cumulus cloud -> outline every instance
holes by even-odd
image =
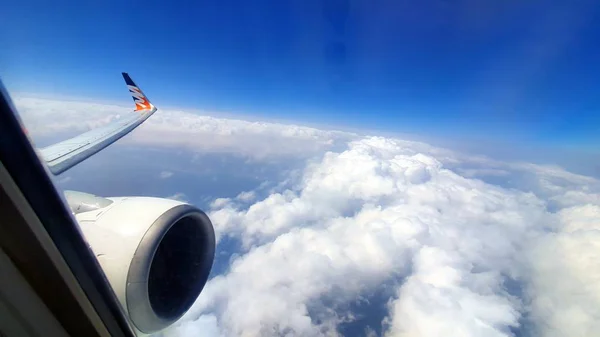
[[[160,178],[162,179],[166,179],[172,176],[173,176],[173,172],[169,171],[161,171],[159,175]]]
[[[259,335],[328,336],[351,334],[342,328],[363,318],[355,309],[358,303],[382,314],[353,335],[422,336],[591,336],[600,330],[600,267],[600,183],[597,179],[568,172],[559,167],[519,162],[505,162],[435,147],[424,143],[272,123],[262,123],[202,116],[184,112],[162,110],[125,141],[146,146],[183,148],[200,152],[240,154],[253,160],[301,158],[296,169],[287,171],[267,188],[237,192],[230,197],[213,199],[208,210],[221,244],[240,243],[224,272],[214,276],[184,319],[163,334],[170,336],[255,336]],[[44,103],[52,107],[45,117],[65,110],[68,114],[80,108],[72,103],[24,99],[16,104],[38,112]],[[100,106],[84,118],[105,124],[127,110],[116,110],[107,117],[113,106]],[[64,123],[51,124],[51,129],[82,128],[66,117]],[[169,198],[185,200],[185,189]]]
[[[433,157],[420,154],[409,154],[403,143],[383,138],[368,138],[351,143],[346,151],[326,154],[322,161],[308,166],[295,186],[271,195],[247,208],[239,209],[234,200],[221,200],[213,204],[214,209],[210,214],[219,234],[238,235],[248,252],[234,261],[228,273],[211,280],[184,324],[193,324],[195,319],[216,313],[223,335],[266,335],[291,333],[297,335],[337,335],[337,325],[349,318],[346,313],[330,309],[344,307],[388,282],[396,283],[397,291],[390,301],[387,334],[406,336],[435,336],[456,330],[467,336],[509,336],[511,329],[517,329],[524,310],[522,301],[505,288],[507,283],[525,281],[520,259],[528,240],[539,234],[541,226],[549,220],[543,202],[530,193],[504,189],[463,177],[447,169]],[[330,298],[328,306],[320,308],[318,304],[323,297]]]
[[[592,336],[597,334],[600,328],[600,209],[598,205],[587,204],[561,210],[558,214],[559,221],[557,231],[542,237],[534,242],[530,255],[530,265],[532,269],[532,280],[528,286],[531,298],[531,318],[535,325],[536,332],[543,336]]]

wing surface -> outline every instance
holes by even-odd
[[[57,175],[67,170],[93,155],[113,143],[133,130],[151,116],[157,109],[150,102],[139,88],[131,79],[127,73],[123,73],[123,77],[132,96],[136,107],[132,113],[109,124],[89,131],[67,140],[52,145],[39,150],[42,158],[45,160],[51,172]]]

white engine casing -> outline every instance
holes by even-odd
[[[125,309],[133,324],[139,331],[147,334],[157,332],[174,323],[189,309],[205,285],[214,259],[215,243],[214,230],[207,215],[191,205],[178,201],[166,199],[146,197],[101,198],[112,201],[108,206],[75,214],[76,219],[107,277],[120,302]]]

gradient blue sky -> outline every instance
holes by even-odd
[[[178,107],[243,114],[272,119],[420,134],[514,141],[595,150],[600,141],[600,4],[594,1],[391,1],[353,1],[337,0],[257,1],[116,2],[74,2],[66,5],[45,1],[17,1],[4,4],[0,20],[0,75],[10,91],[60,96],[81,97],[125,103],[126,95],[119,72],[128,71],[158,107]]]

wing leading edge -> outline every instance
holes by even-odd
[[[127,73],[122,73],[128,88],[133,98],[135,105],[134,113],[104,126],[89,131],[72,138],[41,149],[40,148],[41,156],[46,162],[51,172],[57,175],[67,170],[98,152],[127,134],[141,124],[153,114],[157,109],[147,98],[135,83],[131,79]]]

